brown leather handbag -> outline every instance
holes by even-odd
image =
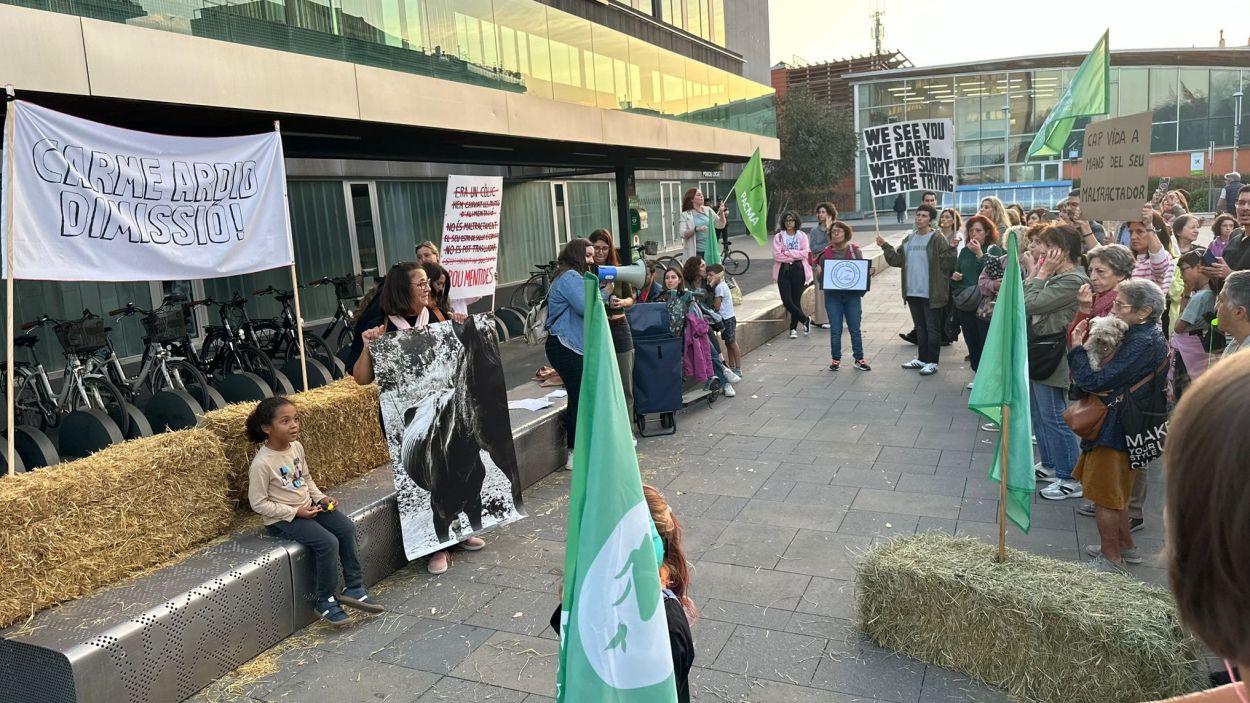
[[[1074,404],[1068,406],[1063,413],[1063,418],[1066,423],[1078,437],[1088,441],[1093,441],[1097,439],[1108,413],[1108,406],[1099,394],[1090,393]]]

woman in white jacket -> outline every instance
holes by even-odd
[[[726,227],[727,221],[724,202],[716,212],[706,206],[704,195],[699,188],[691,188],[683,196],[681,219],[677,230],[683,239],[683,260],[696,255],[701,259],[705,258],[709,234],[713,234],[715,229]]]

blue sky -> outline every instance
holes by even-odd
[[[1111,49],[1205,47],[1217,46],[1220,28],[1224,30],[1227,46],[1245,46],[1250,38],[1250,12],[1232,10],[1238,3],[1193,0],[1173,5],[1135,1],[1048,0],[1038,4],[981,0],[770,0],[770,65],[797,57],[810,64],[872,53],[871,14],[876,9],[884,10],[885,48],[901,50],[917,66],[925,66],[1037,54],[1089,51],[1105,29],[1111,28]],[[1026,17],[1020,10],[1031,7],[1045,8],[1035,17]]]

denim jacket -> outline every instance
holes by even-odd
[[[585,298],[583,278],[576,270],[566,270],[552,284],[548,294],[547,327],[549,334],[558,337],[562,344],[578,354],[584,354],[584,328]],[[596,288],[599,292],[599,298],[603,299],[602,291]]]

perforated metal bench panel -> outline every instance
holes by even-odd
[[[257,537],[241,537],[206,548],[181,563],[40,614],[27,626],[6,630],[0,644],[0,703],[78,702],[83,703],[146,703],[150,701],[180,701],[295,631],[289,557],[281,542]]]
[[[313,621],[314,572],[312,554],[299,544],[250,531],[201,550],[183,562],[39,614],[30,623],[0,632],[0,703],[137,703],[181,701]],[[366,584],[370,586],[406,565],[390,466],[382,466],[332,492],[346,507],[357,528],[358,547]],[[529,486],[565,461],[557,407],[542,412],[525,416],[513,410],[514,438],[524,486]]]

